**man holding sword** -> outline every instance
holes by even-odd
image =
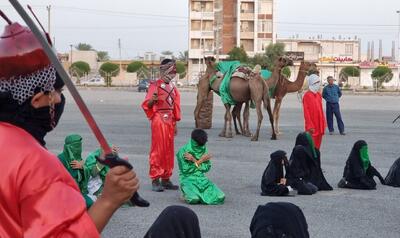
[[[164,59],[161,63],[160,70],[161,78],[150,84],[146,97],[142,104],[142,107],[146,115],[151,122],[151,129],[152,133],[151,142],[151,146],[149,158],[150,166],[149,175],[152,181],[152,190],[158,192],[164,191],[164,189],[177,190],[178,186],[174,185],[170,180],[174,165],[174,136],[177,132],[176,122],[181,119],[180,100],[180,95],[177,89],[171,81],[176,75],[176,64],[174,60],[168,59]]]

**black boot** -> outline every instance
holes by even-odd
[[[164,189],[161,185],[159,179],[154,179],[152,182],[152,191],[159,192],[163,192],[164,190]]]
[[[166,180],[162,179],[161,184],[164,189],[171,190],[178,190],[179,188],[179,186],[175,185],[168,179]]]
[[[140,207],[149,207],[150,205],[150,203],[146,200],[141,197],[140,196],[137,191],[131,198],[130,201],[133,205]]]

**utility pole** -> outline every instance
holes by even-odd
[[[50,26],[51,17],[50,19],[51,15],[51,5],[47,5],[49,6],[46,6],[46,8],[48,12],[48,31],[47,31],[50,37],[51,34],[50,33],[50,28],[51,24]]]
[[[73,46],[74,45],[70,44],[70,66],[72,66],[72,52]]]
[[[121,40],[119,37],[118,42],[119,52],[120,66],[120,71],[122,69],[122,65],[121,50]]]

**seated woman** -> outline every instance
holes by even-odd
[[[391,167],[385,179],[385,184],[389,186],[398,187],[400,187],[400,158],[398,158]]]
[[[376,189],[376,183],[373,178],[375,175],[379,178],[382,184],[386,184],[383,178],[377,170],[372,166],[369,158],[368,149],[367,143],[363,140],[358,140],[354,145],[348,158],[344,169],[343,176],[338,185],[338,187],[342,188],[363,189]]]
[[[206,148],[207,136],[206,132],[201,129],[194,129],[192,132],[190,141],[178,151],[177,156],[180,174],[179,172],[180,187],[183,198],[188,204],[195,204],[199,203],[211,205],[222,204],[225,198],[225,194],[204,175],[211,169],[211,156]]]
[[[286,151],[278,150],[271,154],[270,157],[271,159],[268,165],[263,174],[261,182],[261,191],[262,189],[261,196],[285,196],[289,194],[289,189],[292,190],[290,186],[287,186],[288,183],[284,175],[284,167],[287,172],[288,161],[286,155]]]
[[[87,195],[87,186],[90,175],[89,169],[84,165],[84,161],[82,159],[82,136],[75,134],[71,134],[66,137],[63,152],[58,155],[59,159],[70,174],[76,182],[85,200],[87,208],[90,208],[94,201],[91,197]]]
[[[289,168],[286,177],[290,182],[290,186],[294,188],[298,191],[298,194],[309,195],[313,194],[320,190],[332,190],[332,187],[329,185],[324,176],[321,167],[320,154],[319,150],[315,148],[313,140],[311,136],[308,132],[298,133],[298,135],[296,138],[296,142],[289,161]]]
[[[305,217],[303,213],[299,207],[291,203],[285,202],[271,202],[264,205],[258,207],[252,219],[250,227],[251,237],[254,238],[263,238],[267,237],[274,238],[283,238],[281,237],[290,238],[309,238],[308,225]]]

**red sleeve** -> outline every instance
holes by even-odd
[[[144,100],[142,103],[142,107],[148,119],[151,120],[154,115],[154,111],[153,107],[151,108],[148,107],[148,103],[149,101],[152,97],[154,93],[157,93],[157,83],[155,82],[156,83],[151,83],[148,89],[148,91]]]
[[[92,220],[87,212],[85,202],[75,182],[65,169],[57,158],[46,151],[48,153],[37,153],[25,160],[18,172],[19,195],[20,213],[21,221],[24,237],[91,237],[100,237],[98,232]]]
[[[175,121],[180,121],[181,119],[181,115],[180,98],[180,94],[176,87],[174,88],[176,96],[174,102],[175,102],[174,105],[174,117]]]
[[[304,97],[303,98],[303,108],[305,124],[305,130],[307,131],[311,129],[311,128],[315,129],[314,125],[312,121],[311,114],[312,113],[310,109],[310,108],[312,105],[312,98],[308,95],[310,95],[309,93],[305,93]]]

